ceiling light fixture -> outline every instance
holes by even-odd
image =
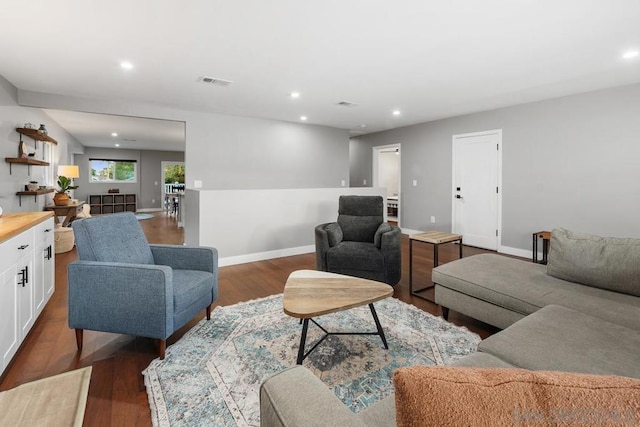
[[[116,143],[115,146],[116,147],[120,147],[120,144]]]
[[[133,64],[132,63],[127,61],[124,61],[120,63],[121,68],[125,70],[130,70],[134,68]]]
[[[395,116],[399,116],[401,114],[399,110],[395,110],[391,113]]]
[[[298,92],[291,92],[290,95],[291,98],[298,98],[300,97],[300,93]]]
[[[639,51],[635,50],[631,50],[626,52],[622,55],[623,60],[624,59],[629,59],[637,57],[640,53]]]
[[[361,124],[360,127],[362,128],[366,128],[366,124]]]
[[[117,137],[118,135],[118,133],[114,132],[110,135],[113,137]]]
[[[300,115],[300,119],[301,121],[305,121],[307,120],[307,116],[303,116],[305,115],[301,116]]]

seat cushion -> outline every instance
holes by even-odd
[[[441,286],[490,303],[526,316],[549,304],[560,305],[590,314],[605,320],[635,329],[640,329],[640,299],[634,296],[583,285],[559,279],[546,274],[546,266],[493,254],[480,254],[447,263],[433,269],[432,280]]]
[[[126,212],[82,219],[72,222],[79,258],[84,261],[117,262],[137,264],[154,264],[154,259],[148,243],[135,215],[130,212]]]
[[[487,353],[475,352],[461,358],[454,362],[449,366],[466,367],[491,368],[514,368],[514,366],[498,358]]]
[[[208,272],[193,270],[189,270],[173,269],[174,312],[179,313],[197,302],[204,301],[203,307],[213,302],[213,297],[214,277],[212,273]]]
[[[640,332],[596,318],[587,314],[556,305],[549,305],[519,321],[502,331],[482,341],[478,347],[479,351],[491,354],[512,365],[533,370],[556,370],[605,375],[619,375],[640,378]]]
[[[347,270],[380,271],[384,271],[384,258],[382,252],[372,243],[344,241],[327,250],[327,263],[328,271]]]

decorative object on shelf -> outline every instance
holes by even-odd
[[[117,188],[113,188],[115,189],[108,189],[108,193],[110,194],[119,193],[119,189]]]
[[[19,145],[19,157],[22,158],[27,158],[28,156],[28,150],[25,142],[23,141],[21,141]]]
[[[0,218],[2,216],[3,212],[3,210],[1,206],[0,207]]]
[[[40,127],[38,129],[39,132],[44,135],[48,135],[48,132],[44,124],[40,124]]]
[[[76,165],[62,165],[58,167],[58,184],[59,188],[53,199],[54,204],[58,206],[63,206],[68,204],[70,200],[68,193],[69,190],[77,189],[79,187],[73,184],[73,178],[79,178],[79,167]]]
[[[36,129],[35,125],[31,124],[33,123],[28,122],[24,124],[24,128],[27,129],[35,130]]]
[[[38,182],[36,181],[30,181],[29,184],[26,185],[26,191],[36,191],[39,189]]]

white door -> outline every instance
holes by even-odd
[[[463,235],[463,244],[493,250],[498,249],[500,239],[501,217],[501,130],[457,135],[453,136],[453,216],[452,221],[454,233]]]

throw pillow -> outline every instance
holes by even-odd
[[[640,380],[626,377],[592,375],[562,372],[531,371],[520,369],[440,367],[416,366],[398,369],[394,374],[396,413],[396,426],[453,426],[526,425],[610,425],[631,426],[640,424],[640,413],[637,406],[640,401]]]
[[[606,238],[598,236],[573,232],[562,228],[553,229],[552,233],[547,274],[565,280],[583,284],[588,286],[600,288],[637,296],[640,296],[640,239],[626,238]]]

